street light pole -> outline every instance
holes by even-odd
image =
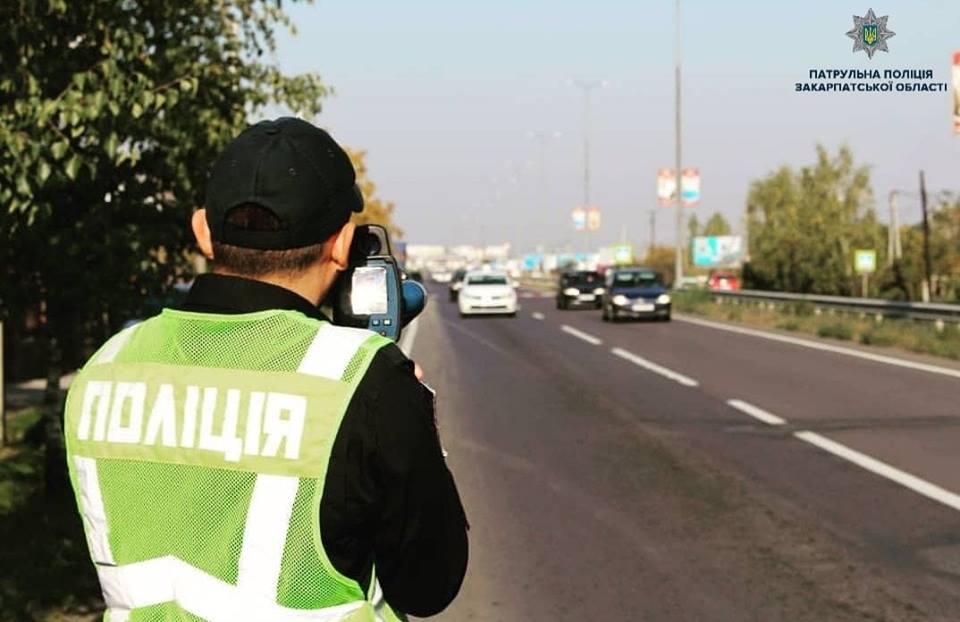
[[[583,209],[588,210],[590,206],[590,113],[591,94],[592,90],[598,87],[602,87],[606,85],[606,81],[600,80],[590,80],[578,79],[571,82],[576,86],[582,90],[584,94],[584,171],[583,188],[584,196]],[[589,231],[585,231],[585,235],[589,235]]]
[[[681,189],[682,171],[682,127],[681,106],[682,100],[681,79],[682,75],[681,64],[681,0],[675,0],[675,7],[675,146],[676,214],[676,239],[674,287],[679,289],[683,276],[684,238],[682,195]]]

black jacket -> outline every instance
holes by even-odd
[[[367,589],[373,565],[387,601],[398,611],[418,616],[434,615],[446,607],[458,593],[466,570],[467,552],[466,520],[451,473],[447,469],[439,443],[432,394],[414,376],[412,362],[393,344],[378,351],[354,394],[343,419],[331,453],[319,515],[324,547],[335,568]],[[187,311],[224,314],[245,313],[274,309],[294,310],[316,319],[326,319],[315,305],[289,290],[263,282],[207,273],[196,279],[182,308]]]

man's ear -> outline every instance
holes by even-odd
[[[339,231],[328,239],[331,244],[330,257],[338,270],[343,270],[347,268],[349,261],[349,254],[355,230],[355,224],[351,222],[347,222]]]
[[[211,233],[207,221],[205,209],[199,209],[193,213],[191,221],[192,229],[201,253],[208,259],[213,260],[213,251]]]

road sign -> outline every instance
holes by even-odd
[[[590,231],[595,231],[599,230],[601,223],[601,214],[599,209],[595,206],[591,206],[587,212],[587,229]]]
[[[613,257],[615,265],[630,265],[634,263],[634,254],[632,245],[626,244],[621,245],[617,245],[613,247]]]
[[[572,218],[575,231],[583,231],[586,226],[586,221],[587,217],[586,212],[582,207],[577,207],[572,210]]]
[[[681,183],[681,195],[684,206],[692,207],[698,204],[700,200],[700,175],[698,169],[691,168],[682,170]]]
[[[855,251],[854,259],[855,271],[859,274],[871,274],[875,272],[876,268],[876,250],[859,249]]]
[[[657,178],[657,195],[659,203],[663,206],[667,207],[671,205],[675,195],[676,189],[676,178],[674,169],[660,169]]]

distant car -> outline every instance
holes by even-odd
[[[459,269],[454,272],[448,286],[449,298],[451,302],[457,302],[459,292],[462,286],[464,278],[467,272],[465,269]]]
[[[643,268],[618,268],[606,272],[605,291],[602,302],[602,317],[604,321],[616,321],[621,318],[652,318],[668,322],[671,317],[671,298],[660,274],[653,269]]]
[[[431,277],[434,282],[440,284],[444,284],[450,282],[452,278],[452,273],[447,270],[436,270],[431,273]]]
[[[716,272],[711,274],[707,282],[707,288],[713,290],[736,291],[740,289],[740,280],[737,275],[729,273]]]
[[[568,271],[561,274],[558,285],[556,299],[556,309],[565,310],[578,306],[586,306],[597,309],[601,307],[602,296],[604,292],[604,284],[601,275],[595,271]]]
[[[501,272],[468,272],[465,276],[458,295],[458,306],[461,317],[476,314],[502,314],[515,316],[517,309],[517,295],[515,289],[507,275]]]

